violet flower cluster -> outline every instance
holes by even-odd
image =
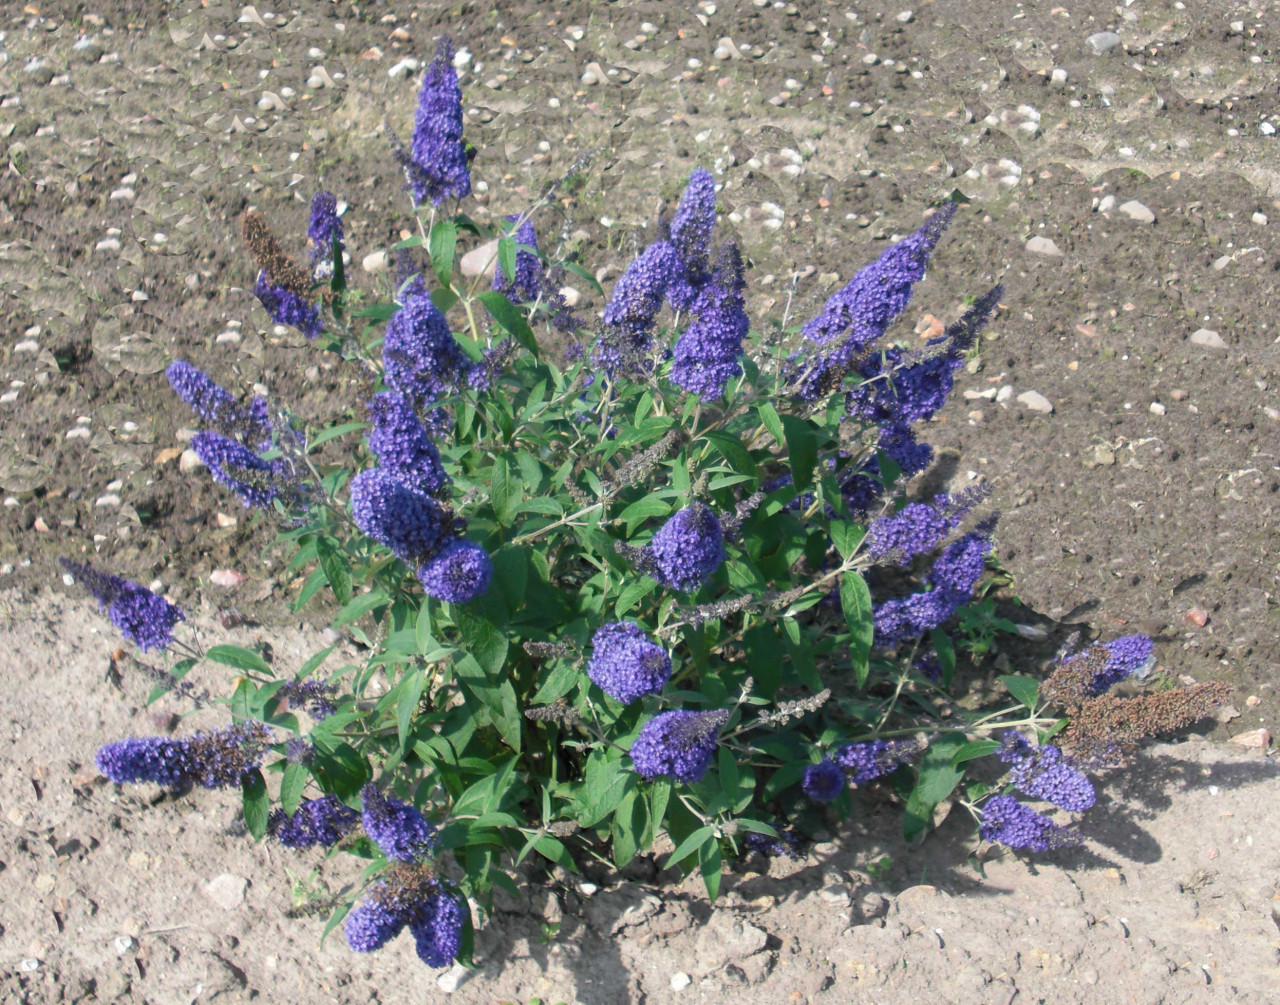
[[[181,609],[141,585],[118,576],[101,572],[87,563],[76,562],[65,557],[60,559],[60,564],[75,580],[88,589],[98,602],[100,610],[105,610],[109,619],[127,640],[144,652],[154,649],[163,650],[172,643],[174,627],[186,618]]]
[[[389,859],[409,863],[419,863],[433,851],[437,840],[435,829],[417,809],[410,804],[386,797],[371,783],[361,790],[362,808],[361,822],[367,835]]]
[[[988,799],[981,809],[982,816],[979,833],[984,840],[1000,843],[1012,848],[1040,852],[1078,845],[1079,836],[1033,810],[1010,795],[997,795]]]
[[[1092,694],[1101,694],[1120,681],[1136,674],[1141,675],[1152,663],[1154,644],[1149,637],[1139,634],[1133,634],[1112,640],[1104,645],[1108,655],[1105,665],[1093,681],[1091,688]]]
[[[368,407],[374,425],[367,438],[369,447],[376,457],[380,468],[409,488],[429,496],[437,496],[451,481],[444,469],[439,452],[417,415],[410,398],[393,391],[385,391],[374,396]]]
[[[700,289],[710,279],[709,256],[716,214],[716,198],[714,178],[706,169],[698,168],[691,172],[686,187],[670,225],[670,241],[679,256],[680,268],[668,287],[667,298],[674,310],[686,310],[691,308]]]
[[[266,270],[260,270],[253,293],[275,323],[294,327],[301,331],[309,340],[314,340],[323,330],[323,325],[316,305],[292,290],[273,282]]]
[[[247,407],[241,405],[232,394],[220,386],[207,375],[184,360],[175,360],[166,368],[166,377],[172,389],[187,406],[205,423],[217,431],[260,449],[266,449],[270,444],[272,430],[267,399],[254,395]]]
[[[475,365],[455,339],[445,318],[424,289],[411,286],[404,296],[403,304],[388,323],[383,346],[384,379],[388,387],[402,395],[419,408],[427,407],[440,397],[454,392],[467,385]]]
[[[191,449],[208,469],[214,480],[236,494],[246,508],[267,508],[281,495],[282,481],[286,474],[286,465],[283,459],[267,461],[237,441],[214,431],[201,431],[191,439]]]
[[[647,356],[652,346],[651,331],[653,323],[662,306],[669,287],[681,268],[679,256],[669,241],[660,240],[651,244],[631,262],[617,282],[603,315],[606,330],[597,349],[596,363],[609,370],[621,369],[635,371],[644,369]]]
[[[485,593],[491,584],[493,569],[490,557],[482,547],[469,540],[460,537],[453,539],[418,570],[418,577],[427,595],[451,603],[465,603]]]
[[[406,173],[414,203],[419,204],[429,200],[437,206],[447,198],[462,199],[471,192],[471,183],[468,151],[463,139],[462,95],[453,61],[454,49],[452,40],[446,36],[439,41],[435,55],[423,76],[410,148],[406,151],[397,147],[395,153]]]
[[[434,555],[442,545],[451,526],[450,517],[437,500],[407,485],[390,472],[381,468],[371,468],[357,474],[350,484],[352,514],[356,524],[366,535],[384,545],[403,561],[409,564],[424,562]]]
[[[890,648],[940,626],[973,597],[974,590],[985,569],[985,559],[992,546],[990,535],[994,521],[988,521],[944,550],[926,577],[932,589],[905,597],[887,600],[874,608],[875,642],[881,648]]]
[[[715,271],[698,292],[692,303],[693,321],[674,345],[671,381],[683,389],[706,399],[714,399],[722,395],[729,380],[741,374],[742,369],[738,361],[749,326],[743,296],[745,286],[741,256],[735,244],[727,243],[722,246]]]
[[[1095,805],[1096,797],[1093,785],[1084,774],[1068,762],[1059,747],[1047,744],[1034,749],[1016,732],[1010,731],[1004,735],[999,753],[1000,759],[1010,766],[1010,780],[1017,789],[1028,796],[1046,801],[1073,812],[1083,812]]]
[[[515,303],[531,302],[537,299],[542,291],[542,273],[541,264],[537,251],[538,247],[537,236],[531,220],[525,220],[511,236],[518,246],[515,258],[515,276],[506,277],[499,263],[496,267],[491,289],[502,293]],[[520,221],[520,216],[516,214],[505,217],[508,222],[514,223]],[[523,250],[524,246],[533,250]]]
[[[334,795],[326,795],[318,799],[302,800],[291,818],[281,809],[273,809],[268,820],[268,833],[285,846],[296,849],[319,846],[331,847],[352,831],[359,822],[359,815],[344,804]]]
[[[868,555],[879,564],[907,565],[915,556],[932,551],[960,524],[973,507],[985,499],[989,493],[988,487],[981,486],[952,495],[938,494],[931,503],[910,503],[894,514],[882,517],[872,522],[867,531],[866,548]]]
[[[727,710],[700,711],[672,710],[657,714],[643,726],[632,747],[630,753],[637,773],[648,779],[664,776],[689,784],[698,782],[707,771],[718,744],[718,730],[730,718]]]
[[[150,782],[176,790],[193,784],[212,789],[238,785],[243,777],[257,771],[271,738],[267,726],[256,722],[242,722],[226,728],[179,739],[163,737],[128,738],[102,747],[94,758],[99,771],[115,784]]]
[[[926,748],[923,743],[916,739],[886,740],[876,740],[842,746],[832,753],[831,760],[848,774],[849,781],[858,786],[889,774],[916,757]]]
[[[816,764],[809,765],[805,770],[802,780],[802,789],[811,800],[821,803],[834,801],[846,788],[846,776],[844,770],[831,759],[827,758]]]
[[[287,681],[276,694],[286,699],[292,706],[304,708],[316,721],[321,721],[336,711],[335,700],[338,689],[336,685],[319,679],[308,679]]]
[[[389,879],[377,881],[367,889],[365,899],[347,915],[345,931],[349,947],[358,952],[373,952],[387,944],[407,926],[413,936],[418,957],[428,965],[437,969],[451,964],[458,954],[465,917],[464,908],[453,895],[444,891],[436,880],[393,876]]]
[[[336,197],[329,191],[317,191],[311,201],[308,235],[311,242],[310,255],[313,280],[317,282],[327,281],[333,276],[335,256],[342,257],[345,248],[343,226],[338,213]]]
[[[653,537],[645,552],[652,563],[652,574],[662,585],[686,592],[693,592],[713,575],[725,559],[722,528],[716,515],[700,501],[674,514]]]
[[[660,693],[670,677],[672,669],[671,658],[663,647],[651,641],[640,626],[633,622],[618,622],[604,625],[595,632],[592,639],[593,655],[586,668],[589,678],[607,694],[621,704],[626,705],[646,695]]]

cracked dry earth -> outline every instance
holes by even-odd
[[[112,642],[83,599],[63,596],[56,556],[88,553],[210,618],[224,604],[254,615],[284,661],[313,652],[325,612],[300,625],[285,612],[292,585],[259,527],[180,458],[190,432],[159,371],[182,356],[243,391],[258,382],[314,419],[356,396],[350,376],[268,321],[245,290],[253,278],[233,232],[236,214],[255,204],[285,233],[301,234],[309,192],[323,184],[346,197],[354,273],[378,283],[378,255],[405,227],[386,131],[411,121],[417,70],[446,29],[470,55],[462,76],[481,222],[518,209],[587,147],[599,149],[583,186],[539,224],[547,246],[580,254],[608,287],[694,165],[716,171],[726,227],[748,250],[753,314],[804,317],[943,195],[967,199],[900,329],[906,341],[959,314],[962,297],[1004,281],[1006,307],[927,438],[945,452],[937,478],[990,481],[1003,516],[998,543],[1015,592],[1035,611],[1103,636],[1148,630],[1171,674],[1235,682],[1238,715],[1213,731],[1217,739],[1271,727],[1280,647],[1275,540],[1280,362],[1276,342],[1280,3],[945,0],[901,4],[800,2],[302,3],[278,10],[227,3],[8,2],[0,11],[0,489],[0,552],[6,700],[0,812],[0,1001],[31,1001],[563,1001],[1196,1002],[1275,1000],[1276,783],[1265,752],[1204,741],[1156,747],[1108,782],[1104,802],[1084,819],[1089,850],[1041,863],[1001,857],[972,870],[958,819],[915,849],[900,846],[897,808],[870,797],[851,825],[798,863],[743,862],[714,916],[694,887],[652,874],[590,894],[563,885],[502,911],[479,936],[480,971],[436,979],[402,943],[368,960],[318,938],[324,921],[306,908],[354,878],[240,837],[233,805],[213,794],[157,801],[157,792],[115,793],[93,778],[92,752],[105,741],[159,727],[138,678],[105,679]],[[1027,670],[997,648],[985,671]],[[218,568],[244,577],[232,588],[210,580]],[[873,879],[867,867],[887,853],[894,865]]]

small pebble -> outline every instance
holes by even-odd
[[[1085,44],[1094,54],[1101,55],[1120,45],[1122,40],[1120,36],[1114,32],[1104,31],[1093,34],[1087,38]]]
[[[1153,414],[1160,416],[1164,415],[1166,412],[1166,407],[1161,403],[1156,401],[1149,404],[1149,411]]]
[[[671,990],[677,992],[686,988],[692,983],[692,979],[687,973],[681,972],[674,973],[670,980],[670,984]]]
[[[1035,254],[1039,254],[1054,257],[1061,256],[1063,253],[1052,239],[1041,236],[1034,236],[1027,241],[1025,247],[1028,252]]]
[[[1153,212],[1144,204],[1136,200],[1131,200],[1120,205],[1119,210],[1133,220],[1142,223],[1154,223],[1156,218]]]
[[[1193,333],[1190,337],[1190,341],[1195,344],[1211,348],[1222,349],[1228,349],[1227,345],[1216,331],[1211,330],[1204,328],[1200,328]]]
[[[1251,218],[1253,223],[1262,226],[1268,225],[1268,217],[1265,213],[1259,212],[1253,213]]]
[[[1023,392],[1017,396],[1017,400],[1030,410],[1046,414],[1053,412],[1053,405],[1048,399],[1037,391],[1032,390]]]

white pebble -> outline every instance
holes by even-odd
[[[1268,217],[1266,214],[1259,211],[1252,214],[1251,221],[1257,225],[1264,226],[1268,224]]]
[[[1190,337],[1190,341],[1195,344],[1211,348],[1222,349],[1228,349],[1227,345],[1217,332],[1204,328],[1200,328],[1193,333]]]
[[[371,274],[375,274],[387,269],[388,257],[385,251],[378,251],[365,256],[362,262],[362,267],[365,272]]]
[[[912,21],[913,17],[913,12],[910,10],[903,10],[896,15],[896,20],[901,23],[908,23]]]
[[[1149,404],[1149,411],[1153,414],[1160,416],[1164,415],[1166,412],[1166,407],[1161,403],[1156,401]]]
[[[1017,396],[1017,400],[1030,410],[1046,414],[1053,412],[1053,405],[1048,399],[1037,391],[1032,390],[1023,392]]]
[[[1136,200],[1130,200],[1120,205],[1119,210],[1131,219],[1141,223],[1154,223],[1156,218],[1153,212],[1144,204]]]
[[[107,493],[97,498],[95,505],[96,508],[118,508],[121,503],[121,498],[118,494],[112,493]]]
[[[692,983],[692,979],[687,973],[681,972],[676,972],[670,979],[670,986],[672,991],[680,991],[686,988]]]
[[[1046,237],[1037,235],[1029,239],[1026,243],[1025,247],[1028,252],[1038,254],[1054,257],[1059,256],[1063,254],[1054,241]]]
[[[88,439],[92,436],[89,428],[84,426],[76,426],[69,430],[65,435],[65,440]]]

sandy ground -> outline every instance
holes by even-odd
[[[349,861],[297,854],[244,836],[235,793],[201,791],[175,798],[145,787],[116,788],[95,775],[92,756],[102,743],[169,725],[177,704],[144,705],[150,682],[134,667],[111,679],[112,630],[85,599],[52,594],[38,603],[9,591],[0,597],[8,653],[0,777],[3,913],[0,917],[0,1001],[233,1002],[524,1002],[530,997],[592,1005],[650,1002],[771,1002],[1140,1003],[1268,1002],[1280,977],[1280,857],[1276,762],[1262,753],[1201,740],[1155,746],[1105,780],[1100,803],[1080,821],[1087,845],[1063,856],[1025,860],[993,850],[976,872],[961,812],[920,846],[907,848],[898,836],[901,809],[870,793],[846,828],[796,861],[751,859],[738,863],[713,914],[696,882],[633,881],[593,891],[568,883],[540,883],[525,902],[507,901],[478,935],[477,972],[432,972],[417,962],[407,936],[370,958],[351,953],[339,935],[321,943],[324,891],[339,892],[355,877]],[[320,641],[314,632],[287,626],[269,630],[278,661],[301,659]],[[252,643],[259,629],[217,629],[207,611],[195,624],[207,636]],[[892,859],[873,879],[868,865]],[[294,910],[310,901],[321,913]]]

